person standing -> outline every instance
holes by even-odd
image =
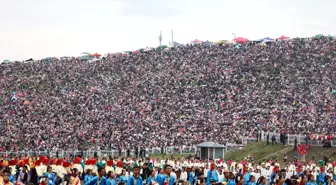
[[[210,170],[208,170],[207,175],[207,179],[206,184],[209,185],[214,184],[212,183],[217,183],[219,179],[218,178],[218,173],[215,168],[216,168],[216,166],[213,162],[210,166]]]
[[[266,145],[269,145],[269,131],[267,134],[266,141]]]
[[[272,147],[274,143],[277,144],[275,135],[273,133],[271,140],[272,138]]]
[[[117,183],[115,179],[115,174],[111,171],[109,171],[107,175],[108,179],[107,180],[107,185],[117,185]]]
[[[185,169],[185,167],[182,167],[182,171],[180,175],[180,180],[184,181],[185,183],[187,181],[188,175]]]
[[[105,169],[103,167],[99,167],[97,171],[98,171],[98,176],[93,177],[93,178],[84,184],[85,185],[107,185],[105,175],[104,177],[105,173]]]
[[[71,181],[73,182],[73,185],[81,185],[81,182],[78,176],[79,174],[79,170],[76,168],[75,167],[72,171]]]
[[[20,174],[18,178],[18,182],[25,184],[27,184],[28,180],[28,169],[26,165],[24,167],[23,165],[22,172],[21,170]]]
[[[9,179],[11,175],[11,172],[8,170],[4,170],[3,174],[3,178],[1,184],[4,185],[13,185],[13,184],[12,181],[11,183]]]
[[[138,166],[134,166],[133,169],[133,175],[129,177],[128,182],[127,180],[127,185],[143,185],[143,183],[142,179],[140,175],[140,167]]]
[[[56,178],[54,174],[53,172],[52,174],[52,168],[53,167],[49,166],[47,167],[47,171],[44,175],[44,177],[49,179],[54,185],[56,181]]]
[[[196,177],[195,170],[195,169],[193,166],[192,169],[190,173],[189,174],[189,178],[188,176],[189,182],[190,184],[193,185],[194,185]]]

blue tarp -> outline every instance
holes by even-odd
[[[174,41],[173,44],[174,46],[178,46],[182,44],[179,43]]]
[[[274,40],[274,39],[267,37],[263,39],[262,42],[262,43],[273,42]]]

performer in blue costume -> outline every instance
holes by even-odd
[[[316,183],[314,175],[309,174],[311,175],[308,176],[308,180],[309,180],[306,185],[317,185],[317,183]]]
[[[89,181],[91,180],[92,176],[92,170],[91,169],[87,169],[85,174],[84,175],[84,184]]]
[[[110,170],[107,174],[108,179],[105,181],[107,181],[107,185],[117,185],[117,182],[116,182],[114,173],[111,171]]]
[[[318,183],[319,184],[326,185],[326,181],[327,173],[325,171],[325,167],[322,167],[320,168],[321,170],[318,175],[317,177]]]
[[[128,178],[126,176],[126,169],[122,169],[122,172],[120,177],[119,178],[119,183],[127,183]]]
[[[155,170],[150,169],[150,175],[147,179],[146,181],[146,185],[150,185],[157,182],[155,171]]]
[[[249,168],[247,173],[245,174],[244,179],[244,185],[248,185],[248,184],[250,181],[252,169],[250,168]]]
[[[163,182],[167,182],[168,184],[169,185],[173,185],[175,182],[176,181],[175,176],[171,175],[172,167],[171,165],[167,164],[166,166],[165,164],[164,170],[164,174],[160,177],[163,178]]]
[[[212,185],[210,184],[214,183],[218,182],[218,173],[215,168],[216,168],[216,166],[213,162],[210,166],[210,170],[208,170],[207,175],[207,180],[206,184],[208,185]]]
[[[107,185],[107,183],[106,179],[104,175],[105,175],[105,169],[103,167],[99,167],[98,170],[98,176],[94,177],[83,185]]]
[[[227,180],[227,184],[225,185],[236,185],[235,178],[234,174],[231,172],[229,172],[229,176]]]
[[[250,175],[250,179],[249,180],[248,185],[257,185],[255,177],[252,175]]]
[[[193,167],[191,172],[189,174],[189,181],[191,185],[194,185],[197,178],[196,174],[195,173],[195,168]]]
[[[142,177],[140,175],[140,167],[138,166],[134,166],[133,169],[133,175],[128,179],[127,184],[128,185],[143,185]]]
[[[49,166],[47,167],[47,171],[44,175],[45,178],[49,178],[47,179],[53,183],[51,184],[55,184],[56,178],[54,174],[53,172],[52,174],[52,168],[53,167]]]

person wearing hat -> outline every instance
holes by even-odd
[[[55,159],[55,164],[53,168],[58,176],[63,179],[64,176],[62,172],[63,165],[62,167],[63,160],[61,159],[57,159],[56,161]]]
[[[105,171],[106,170],[107,172],[111,172],[110,171],[114,173],[113,160],[110,160],[106,161]]]
[[[73,161],[73,167],[77,169],[80,174],[83,173],[83,168],[81,164],[81,158],[80,157],[76,157]]]
[[[121,174],[123,169],[123,162],[120,160],[118,160],[116,164],[116,169],[115,170],[116,174]]]
[[[140,167],[138,166],[134,166],[133,169],[133,175],[129,177],[127,181],[127,185],[143,185],[142,177],[140,175]]]

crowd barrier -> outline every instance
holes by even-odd
[[[10,151],[4,152],[0,152],[0,156],[18,156],[16,155],[25,156],[37,156],[41,155],[53,157],[58,157],[62,158],[64,157],[73,155],[74,156],[79,154],[85,157],[99,156],[100,157],[112,157],[127,156],[127,150],[124,149],[120,151],[118,150],[112,149],[110,150],[98,150],[78,151],[80,150],[72,151],[58,151],[60,152],[52,151],[20,151],[16,152]],[[196,152],[196,146],[188,146],[178,147],[173,146],[169,147],[158,148],[160,147],[153,148],[149,148],[145,149],[145,153],[142,152],[142,156],[156,155],[165,154],[190,154],[192,157]],[[287,135],[286,143],[284,144],[294,146],[295,138],[297,139],[297,144],[302,143],[308,142],[309,145],[314,146],[322,146],[323,144],[321,140],[307,140],[305,135]],[[257,138],[245,138],[242,142],[242,144],[226,144],[225,152],[233,150],[241,149],[244,145],[258,141]],[[269,133],[269,143],[271,143],[271,139],[274,134],[277,144],[280,144],[280,133]],[[267,142],[267,133],[262,132],[260,140]],[[130,155],[133,156],[135,155],[135,150],[130,150]],[[336,141],[331,141],[332,147],[336,147]],[[138,151],[138,156],[140,156],[140,151]]]
[[[321,140],[309,140],[309,138],[305,138],[308,136],[304,135],[297,135],[287,134],[287,139],[285,140],[285,144],[294,146],[295,142],[295,137],[297,141],[297,144],[303,143],[307,143],[312,146],[323,146],[323,141]],[[269,141],[271,144],[271,139],[273,135],[274,135],[278,144],[280,143],[280,134],[278,133],[269,133]],[[267,142],[267,133],[262,132],[261,135],[261,140]],[[335,140],[331,140],[331,145],[332,147],[336,147],[336,142]],[[254,138],[252,140],[256,141],[258,139]]]

